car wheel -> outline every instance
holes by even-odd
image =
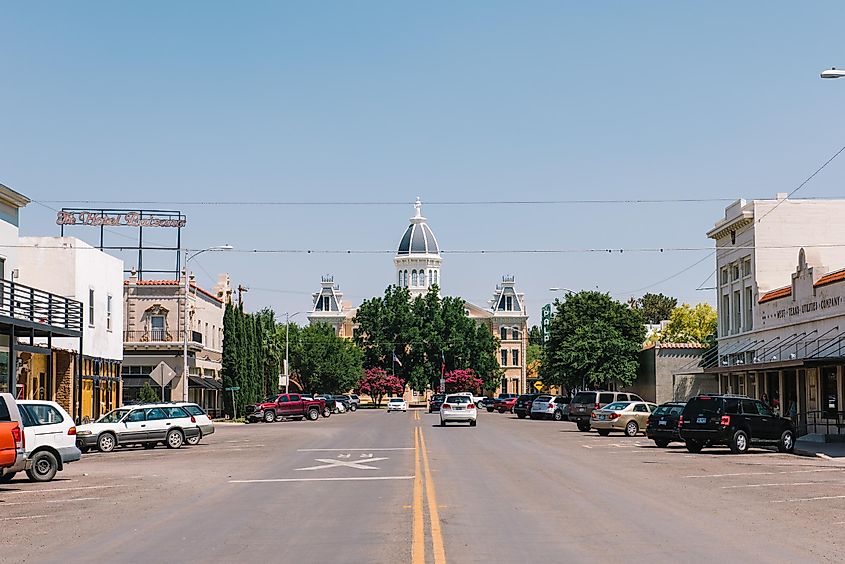
[[[317,409],[313,408],[308,410],[307,416],[308,420],[313,421],[317,420],[319,417],[319,412]]]
[[[323,417],[327,417],[326,418],[331,416],[332,412],[329,408],[325,408],[323,411]]]
[[[597,429],[598,434],[602,436],[607,436],[610,434],[610,430],[608,429]]]
[[[563,417],[562,412],[560,411],[555,411],[553,415],[553,420],[556,421],[562,421]]]
[[[15,477],[16,473],[17,472],[11,472],[0,476],[0,483],[9,483]]]
[[[351,404],[349,410],[351,412],[353,412],[357,411],[357,405],[355,404]]]
[[[665,439],[654,439],[655,445],[659,448],[665,448],[669,445],[669,440]]]
[[[491,413],[494,412],[494,408],[492,407],[487,407],[487,412]]]
[[[475,427],[477,425],[477,421],[475,420],[473,420],[469,422],[469,423],[471,427]]]
[[[48,451],[40,451],[35,454],[31,460],[32,465],[31,469],[26,471],[27,475],[32,482],[48,482],[53,479],[58,470],[58,461],[55,455]]]
[[[625,432],[626,436],[631,437],[636,436],[640,430],[636,421],[629,421],[625,428]]]
[[[156,447],[156,443],[152,442],[154,443],[143,443],[143,448],[146,449],[153,449]]]
[[[779,452],[788,453],[793,453],[795,444],[794,437],[794,433],[790,430],[785,430],[782,435],[778,444],[778,448]]]
[[[200,431],[195,437],[189,438],[186,439],[187,444],[194,446],[200,443],[200,442],[202,438],[202,432]]]
[[[116,445],[116,440],[114,435],[110,433],[104,433],[99,436],[97,443],[98,451],[105,453],[112,452]]]
[[[695,441],[686,441],[686,447],[689,452],[695,454],[701,452],[702,448],[703,448],[703,444]]]
[[[579,431],[586,432],[590,430],[590,423],[588,422],[577,422],[577,427]]]
[[[504,409],[500,409],[497,411],[501,414],[504,414],[506,410]]]
[[[180,431],[175,429],[171,429],[167,434],[165,443],[167,448],[174,449],[178,449],[183,445],[184,439],[183,435]]]
[[[89,447],[85,446],[80,446],[82,447],[79,447],[81,453],[83,454],[87,454],[89,451],[90,450]]]
[[[730,442],[730,447],[731,451],[735,454],[742,454],[747,453],[749,446],[748,436],[746,432],[741,430],[737,430],[734,434]]]
[[[266,411],[263,416],[263,418],[264,422],[269,423],[275,422],[276,418],[276,415],[274,411],[270,410],[271,411]]]
[[[517,416],[519,419],[523,419],[527,416],[523,413],[518,413]]]

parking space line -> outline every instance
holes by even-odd
[[[769,503],[785,503],[798,502],[809,501],[826,500],[841,499],[845,499],[845,495],[839,495],[837,496],[824,496],[805,498],[797,498],[782,500],[773,500]]]
[[[2,504],[3,507],[13,506],[20,505],[28,505],[42,503],[56,503],[79,502],[84,501],[99,500],[104,498],[96,497],[89,497],[87,498],[74,498],[70,499],[48,500],[36,500],[20,502],[7,502]]]
[[[116,488],[127,487],[123,485],[98,485],[96,486],[84,486],[65,488],[55,488],[43,489],[23,490],[4,492],[2,494],[16,494],[35,493],[37,494],[49,492],[74,491],[81,490]]]
[[[11,521],[18,520],[33,519],[51,517],[51,515],[32,515],[28,516],[24,516],[12,517],[0,518],[0,521]]]
[[[689,479],[702,478],[716,478],[727,477],[744,476],[767,475],[776,475],[791,474],[825,472],[845,472],[845,468],[827,468],[823,469],[803,470],[790,471],[768,472],[755,472],[733,473],[720,474],[698,475],[692,475],[683,477]]]
[[[243,484],[254,483],[296,482],[309,482],[332,481],[363,481],[386,480],[409,480],[414,478],[413,474],[412,476],[373,476],[351,477],[335,477],[313,478],[289,478],[267,479],[239,480],[229,480],[229,483],[239,483]]]
[[[822,486],[837,485],[841,486],[845,485],[845,482],[796,482],[794,483],[778,483],[756,484],[750,484],[726,486],[722,486],[721,489],[753,488],[772,487],[797,486],[804,486],[817,485]]]

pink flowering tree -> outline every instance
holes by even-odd
[[[478,394],[484,384],[483,380],[474,373],[471,369],[463,370],[458,369],[446,373],[445,378],[446,392],[462,392],[467,391]]]
[[[373,368],[364,371],[364,374],[358,384],[357,392],[369,395],[374,400],[376,407],[380,407],[382,399],[385,395],[394,394],[401,394],[405,387],[404,382],[394,375],[390,375],[384,370],[380,368]]]

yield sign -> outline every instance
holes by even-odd
[[[329,459],[315,459],[315,461],[323,463],[323,464],[315,466],[301,468],[295,469],[299,471],[318,470],[322,469],[342,467],[352,468],[362,470],[377,470],[380,468],[373,466],[369,466],[370,463],[389,459],[386,457],[377,457],[375,458],[369,458],[365,460],[356,461]]]

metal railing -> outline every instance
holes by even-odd
[[[83,304],[78,301],[8,280],[0,280],[0,315],[42,324],[81,332],[83,323]]]
[[[799,437],[809,434],[838,435],[845,435],[845,412],[839,411],[811,411],[790,417],[795,425],[796,433]]]
[[[125,343],[183,343],[185,334],[184,331],[169,331],[162,329],[149,329],[145,330],[127,330],[123,332],[123,339]],[[188,331],[189,342],[203,344],[202,333],[195,331]]]

